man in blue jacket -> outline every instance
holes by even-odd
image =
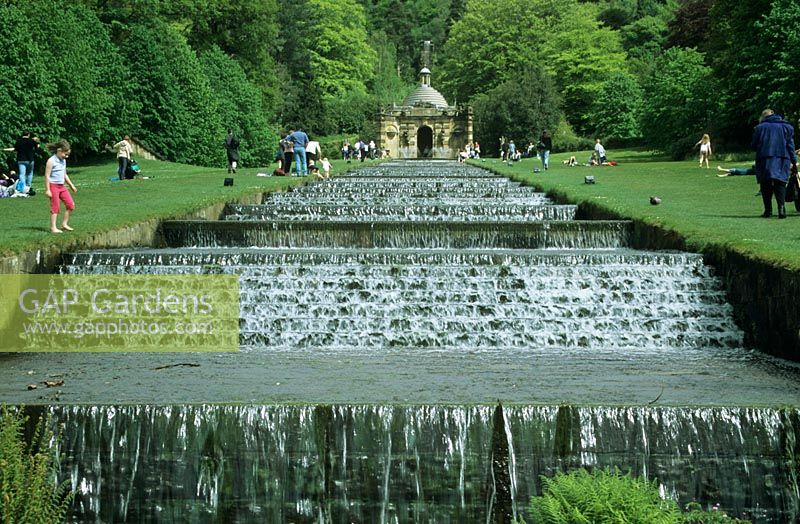
[[[780,219],[786,218],[785,201],[786,187],[791,170],[796,168],[797,162],[794,141],[794,131],[793,127],[770,109],[766,109],[762,112],[760,123],[754,130],[751,146],[756,152],[756,162],[755,167],[757,181],[760,185],[764,208],[763,217],[767,218],[772,216],[772,197],[774,193],[778,209],[778,215]]]

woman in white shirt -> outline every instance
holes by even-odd
[[[132,147],[129,141],[130,139],[128,135],[124,135],[124,139],[114,144],[113,148],[117,150],[118,168],[118,172],[119,180],[124,180],[127,167],[131,157],[131,151]]]

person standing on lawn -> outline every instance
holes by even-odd
[[[538,147],[539,150],[543,168],[546,171],[549,167],[549,162],[550,152],[552,148],[552,139],[549,132],[546,130],[544,130],[539,138]]]
[[[756,152],[756,162],[755,166],[757,182],[760,186],[764,209],[762,217],[767,218],[772,217],[772,198],[774,194],[778,209],[778,215],[780,219],[786,218],[785,201],[786,188],[790,172],[798,167],[794,141],[794,127],[768,108],[763,111],[759,123],[754,129],[751,146]]]
[[[46,194],[50,201],[51,216],[50,221],[50,232],[56,234],[74,230],[68,223],[71,213],[76,208],[71,195],[65,184],[69,185],[73,192],[77,192],[77,189],[71,181],[66,171],[66,158],[70,155],[71,147],[67,141],[62,139],[47,146],[53,154],[47,161],[45,169],[45,184]],[[60,207],[60,201],[64,202],[65,210],[60,229],[56,225]]]
[[[232,129],[227,129],[228,133],[224,141],[224,146],[226,150],[226,154],[228,163],[228,173],[233,172],[235,175],[240,158],[239,151],[240,141],[238,137],[234,134]]]
[[[286,139],[291,141],[293,144],[293,159],[295,164],[295,168],[298,176],[308,176],[308,169],[306,159],[306,147],[309,142],[309,137],[303,130],[291,130]]]
[[[131,160],[131,154],[132,146],[130,142],[129,143],[130,137],[126,134],[122,140],[113,145],[113,149],[117,149],[118,171],[119,180],[125,180],[125,175],[128,166]]]
[[[39,146],[39,138],[31,135],[26,129],[16,141],[14,147],[3,149],[6,151],[15,151],[20,184],[19,191],[26,193],[30,191],[34,169],[35,157],[35,151]]]

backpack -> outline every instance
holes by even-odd
[[[130,158],[124,175],[126,179],[132,179],[139,174],[140,174],[141,170],[136,161]]]

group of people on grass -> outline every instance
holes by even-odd
[[[318,141],[310,139],[308,135],[302,130],[295,130],[291,129],[286,133],[281,133],[282,137],[279,141],[278,148],[275,159],[277,166],[272,175],[287,176],[291,175],[291,167],[293,161],[295,166],[295,176],[308,176],[311,172],[320,180],[329,178],[332,165],[327,157],[323,157],[321,147]]]
[[[349,163],[353,160],[364,162],[367,159],[373,160],[377,158],[384,158],[386,152],[379,150],[374,140],[367,141],[359,139],[355,144],[350,144],[348,140],[345,140],[342,145],[341,151],[343,160]]]
[[[468,142],[463,149],[459,151],[457,158],[460,163],[464,162],[468,159],[480,159],[481,151],[479,142],[475,141],[473,142]]]
[[[332,165],[327,157],[323,157],[321,147],[318,141],[310,139],[307,133],[300,129],[296,130],[292,129],[280,134],[277,150],[274,160],[277,164],[272,174],[276,176],[308,176],[310,172],[320,179],[325,179],[329,178]],[[239,153],[240,139],[234,134],[232,129],[228,129],[228,133],[223,144],[226,152],[228,173],[236,173],[239,166],[240,157]],[[292,162],[295,167],[295,175],[291,174]]]
[[[772,199],[776,199],[778,218],[786,218],[785,202],[787,185],[791,181],[797,185],[797,154],[795,147],[793,126],[770,109],[765,109],[753,133],[751,147],[756,153],[756,161],[751,169],[725,169],[718,166],[719,176],[755,175],[759,185],[764,207],[762,216],[766,218],[773,216]],[[74,230],[68,223],[75,204],[70,192],[78,191],[66,172],[66,161],[71,151],[70,143],[63,139],[46,145],[51,155],[45,166],[45,193],[50,201],[50,231],[55,234]],[[280,140],[276,160],[279,166],[273,174],[288,175],[291,171],[291,161],[295,162],[296,176],[308,176],[310,170],[323,180],[330,176],[331,164],[322,154],[320,145],[301,130],[290,130]],[[0,173],[0,187],[12,184],[24,192],[31,193],[36,148],[40,148],[40,140],[25,130],[13,146],[3,150],[16,152],[19,173]],[[130,139],[127,135],[113,146],[117,153],[119,178],[124,179],[131,153]],[[229,172],[235,173],[239,159],[239,141],[230,129],[224,143],[227,154]],[[544,170],[548,169],[552,139],[548,132],[544,130],[536,147]],[[595,145],[589,165],[616,165],[607,160],[606,151],[599,138]],[[696,145],[700,150],[700,167],[707,166],[712,150],[709,134],[705,134]],[[502,158],[507,161],[518,152],[512,141],[501,144]],[[58,218],[62,201],[66,210],[59,224]],[[565,163],[570,166],[579,164],[573,155]],[[318,161],[323,169],[320,173]]]
[[[500,142],[500,160],[508,163],[526,158],[536,157],[542,162],[542,170],[546,171],[549,169],[550,157],[553,146],[552,141],[552,137],[548,130],[544,130],[540,136],[536,144],[529,143],[524,153],[519,150],[511,139],[507,143],[505,137],[501,137]],[[614,166],[618,163],[607,159],[606,150],[600,138],[595,139],[595,145],[590,157],[584,165],[587,166]],[[561,162],[569,166],[577,166],[581,165],[575,156],[572,156],[568,159]],[[537,167],[534,172],[540,171]]]

